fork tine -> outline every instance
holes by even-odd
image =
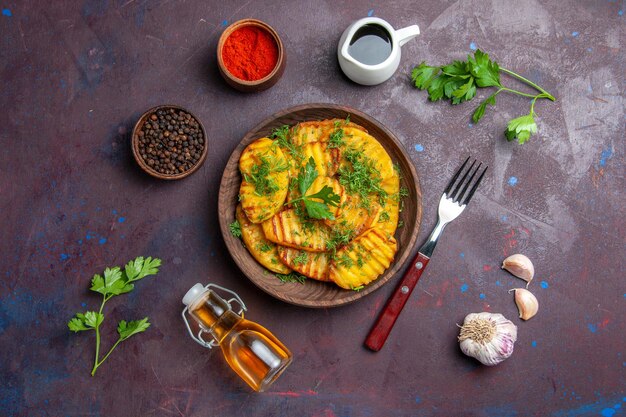
[[[469,179],[468,179],[459,195],[457,196],[456,201],[462,201],[465,194],[469,186],[472,182],[472,181],[480,169],[482,165],[482,161],[476,168],[471,175]]]
[[[462,195],[463,194],[459,195],[458,193],[461,187],[465,181],[468,175],[472,170],[474,166],[477,161],[475,160],[474,160],[459,182],[458,183],[455,189],[449,197],[450,198],[455,202],[459,201]]]
[[[449,198],[448,194],[453,186],[456,180],[466,165],[470,158],[469,155],[462,165],[456,172],[449,183],[444,191],[444,194]]]
[[[464,205],[468,204],[486,172],[488,168],[488,166],[487,166],[478,178],[476,182],[471,189],[469,193],[465,198],[464,202],[463,200],[463,205]]]

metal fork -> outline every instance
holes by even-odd
[[[376,321],[365,342],[366,347],[374,351],[379,351],[383,346],[397,319],[428,263],[431,257],[438,240],[447,224],[456,218],[463,212],[480,183],[488,167],[484,168],[475,181],[474,179],[482,167],[482,162],[475,167],[477,160],[473,161],[467,170],[465,169],[471,157],[468,157],[463,164],[456,172],[446,188],[440,200],[438,210],[438,221],[425,244],[421,247],[413,261]],[[463,174],[460,180],[457,179]]]

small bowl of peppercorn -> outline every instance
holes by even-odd
[[[284,73],[286,58],[282,42],[276,31],[268,24],[256,19],[243,19],[232,24],[225,29],[218,42],[217,55],[219,71],[227,84],[242,92],[259,92],[274,86]]]
[[[143,171],[154,177],[167,180],[174,180],[184,178],[196,171],[202,164],[206,158],[208,151],[208,144],[204,127],[197,117],[187,110],[179,106],[173,105],[164,105],[149,109],[138,120],[133,130],[131,143],[134,158]]]

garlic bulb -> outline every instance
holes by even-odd
[[[502,268],[506,270],[515,276],[524,280],[530,283],[534,276],[534,267],[532,263],[529,258],[524,255],[520,254],[515,254],[508,257],[503,261]]]
[[[523,288],[516,288],[508,291],[515,291],[515,301],[518,308],[519,316],[522,320],[527,320],[531,318],[537,313],[538,309],[538,301],[534,295],[529,291]]]
[[[490,366],[496,365],[509,357],[513,352],[514,344],[517,339],[517,327],[510,321],[500,314],[494,314],[486,312],[468,314],[465,318],[458,337],[460,343],[460,347],[464,354],[475,358],[485,365]]]

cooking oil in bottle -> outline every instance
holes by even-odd
[[[282,373],[292,361],[292,356],[290,352],[273,334],[263,327],[244,318],[245,305],[238,295],[231,291],[213,284],[206,285],[196,284],[183,296],[183,302],[186,306],[183,312],[183,317],[192,338],[202,346],[210,348],[219,345],[228,364],[246,383],[256,391],[265,391]],[[188,322],[186,313],[193,317],[200,327],[198,334],[194,335]],[[226,301],[213,290],[218,289],[231,294],[235,297]],[[230,301],[236,301],[241,305],[241,310],[237,314],[231,309]],[[211,340],[207,342],[202,335],[208,334]]]

